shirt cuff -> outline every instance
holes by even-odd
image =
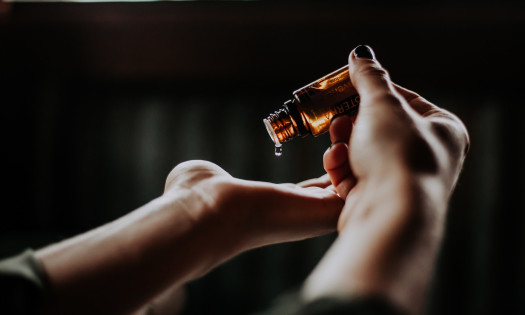
[[[323,297],[310,302],[304,302],[301,297],[298,289],[281,296],[274,302],[270,308],[262,312],[256,313],[256,315],[275,315],[280,314],[303,315],[346,315],[350,314],[355,315],[402,315],[406,314],[384,297],[374,295],[351,298],[347,299]]]
[[[0,309],[7,314],[34,314],[40,309],[44,293],[48,286],[46,275],[43,268],[40,263],[36,258],[32,249],[28,249],[20,254],[6,259],[0,260],[0,297]]]

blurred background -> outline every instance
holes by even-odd
[[[452,202],[445,237],[428,302],[427,314],[525,314],[525,266],[524,147],[524,69],[525,7],[518,2],[500,1],[472,4],[450,1],[398,4],[382,1],[366,3],[361,1],[333,2],[254,1],[208,2],[202,1],[81,3],[59,2],[0,2],[0,99],[2,135],[2,204],[0,212],[0,258],[17,253],[28,247],[36,248],[93,228],[127,213],[161,194],[165,177],[176,164],[191,159],[205,159],[218,164],[234,176],[246,179],[279,182],[295,182],[322,175],[322,154],[329,145],[328,135],[299,139],[285,144],[283,157],[274,157],[273,146],[261,120],[288,100],[294,90],[344,65],[349,51],[359,44],[370,44],[394,81],[416,91],[462,118],[470,131],[472,147]],[[251,250],[188,285],[185,314],[245,314],[267,307],[278,295],[300,285],[336,236],[330,235],[316,239]]]

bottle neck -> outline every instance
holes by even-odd
[[[298,133],[294,126],[292,118],[286,108],[283,108],[271,114],[265,119],[263,120],[270,136],[276,145],[290,140],[296,137]]]

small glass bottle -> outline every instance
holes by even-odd
[[[281,143],[289,141],[298,136],[306,136],[309,134],[316,136],[328,131],[332,119],[337,115],[346,114],[354,115],[358,112],[359,96],[351,83],[349,76],[348,66],[345,66],[293,92],[293,99],[289,100],[284,103],[283,108],[271,114],[263,121],[269,134],[276,146],[276,155],[278,147],[280,152]]]

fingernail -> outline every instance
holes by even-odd
[[[354,56],[358,58],[375,59],[375,56],[373,51],[369,46],[365,45],[359,45],[354,51]]]

